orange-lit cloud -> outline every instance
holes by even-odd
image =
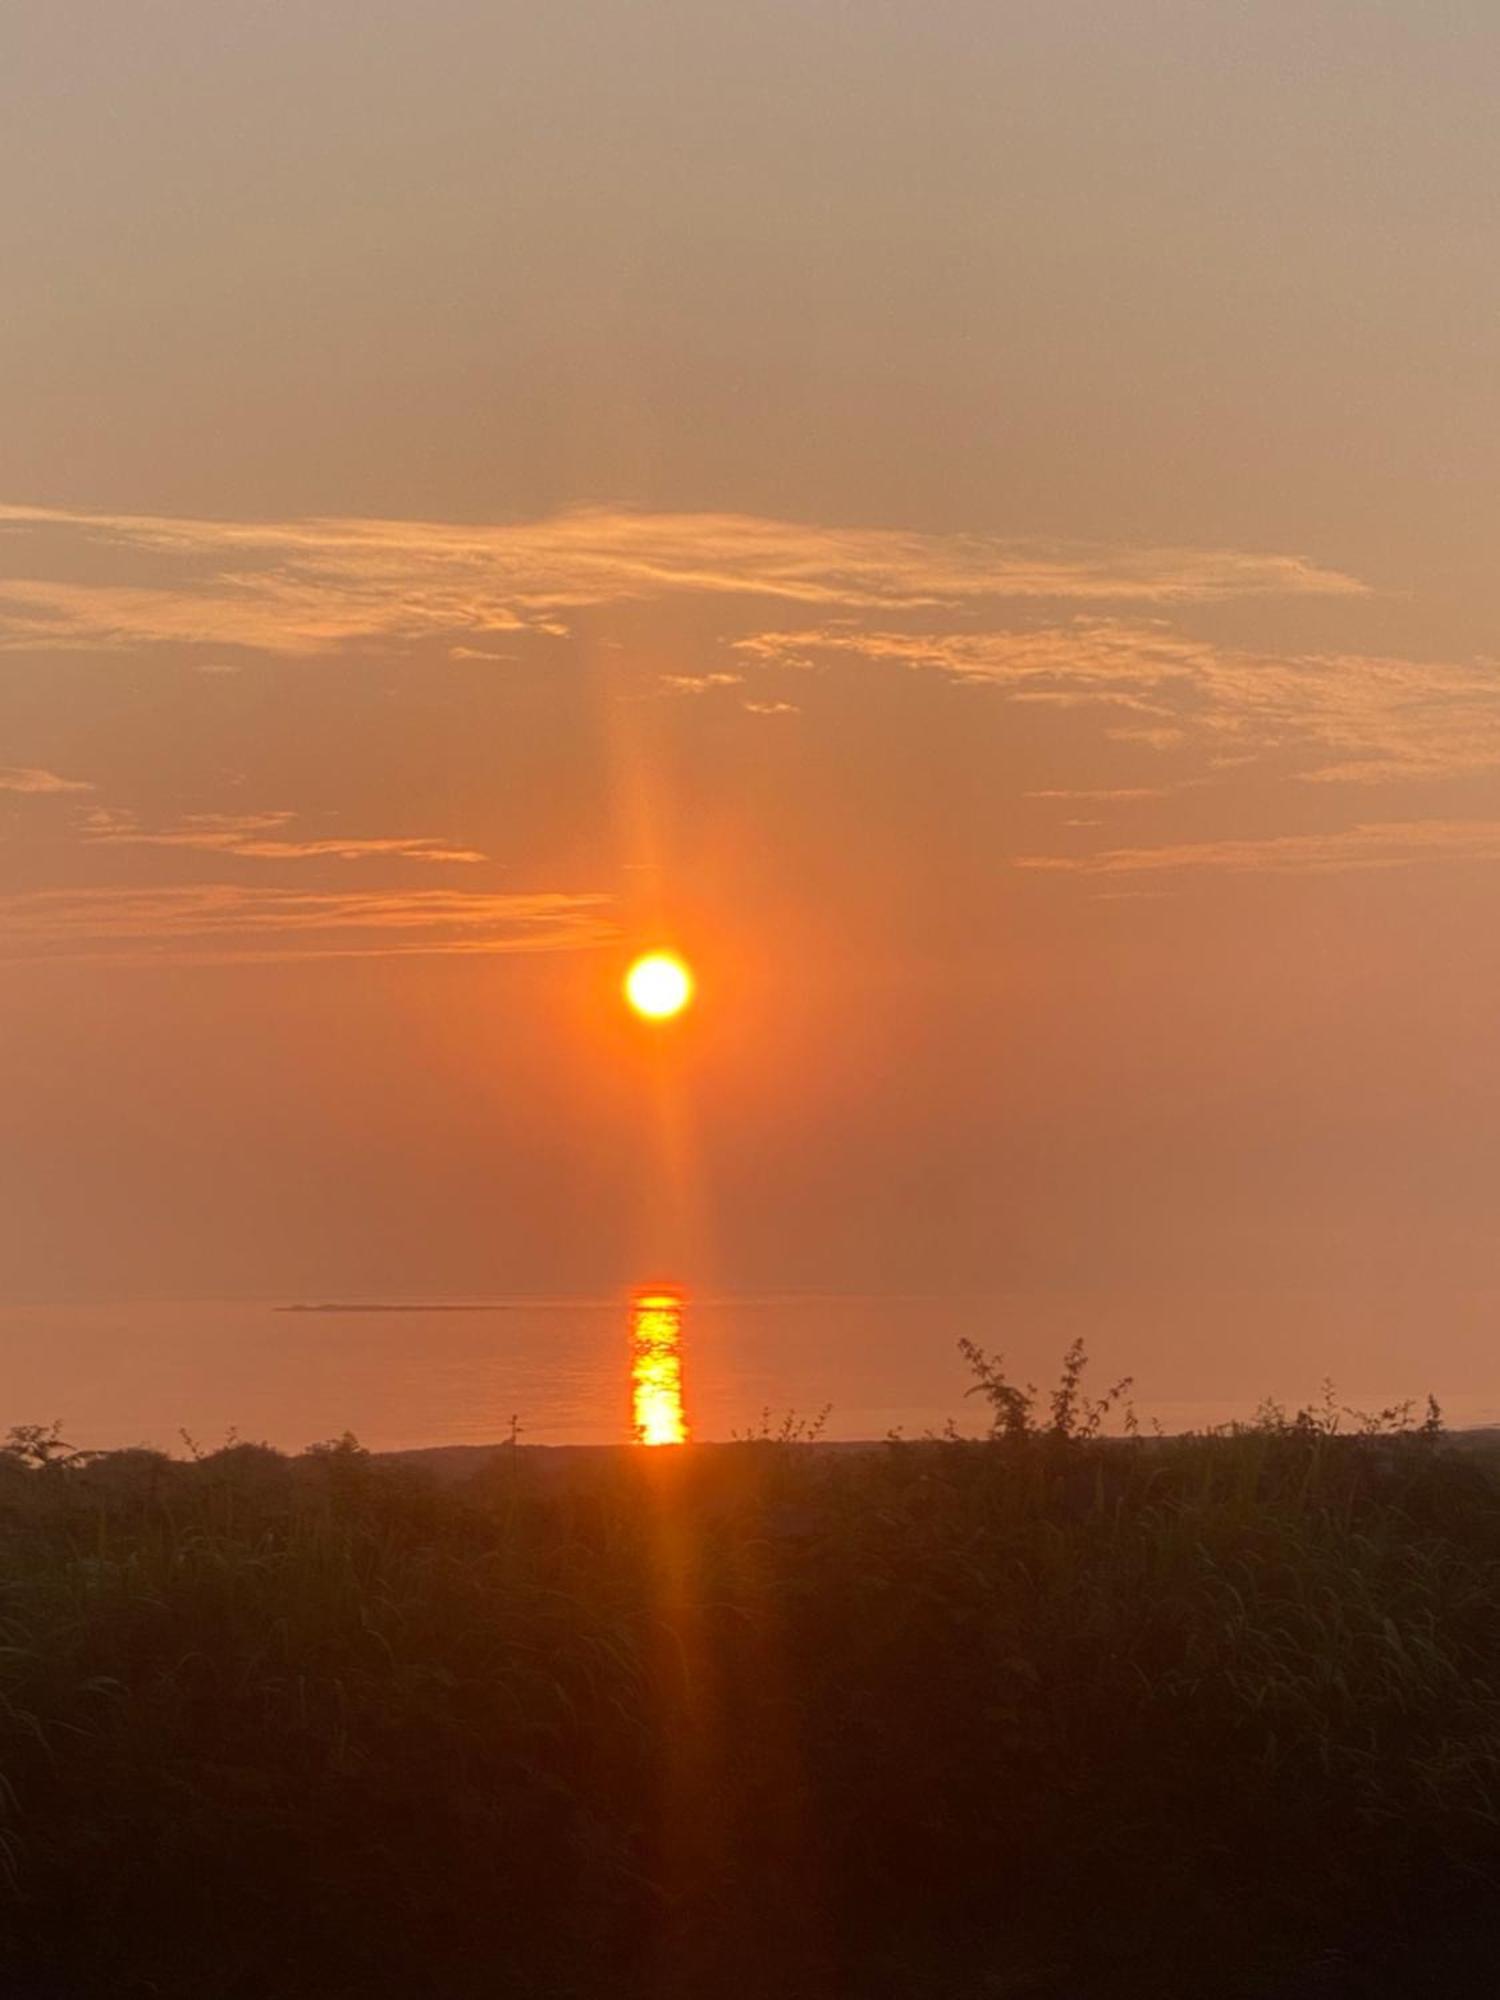
[[[86,781],[66,778],[48,769],[33,767],[3,766],[0,770],[0,792],[36,796],[88,793],[96,788]]]
[[[658,677],[659,685],[668,694],[695,696],[732,689],[743,689],[746,676],[740,673],[719,670],[693,674],[663,674]],[[800,713],[800,705],[781,699],[769,697],[757,698],[741,693],[733,705],[746,713],[770,716]]]
[[[716,599],[721,663],[667,672],[636,668],[635,694],[715,700],[757,718],[797,714],[789,671],[850,664],[936,674],[981,688],[1035,717],[1040,735],[1027,798],[1103,809],[1244,784],[1389,786],[1500,770],[1500,666],[1486,659],[1419,661],[1353,651],[1256,650],[1194,629],[1194,609],[1241,597],[1353,599],[1369,593],[1360,581],[1293,556],[1236,551],[1066,545],[803,524],[732,514],[650,514],[591,508],[501,525],[364,520],[219,521],[0,507],[15,579],[0,585],[0,650],[179,651],[221,669],[223,649],[308,657],[435,645],[450,659],[497,662],[507,637],[562,637],[585,608],[677,597]],[[1483,822],[1420,820],[1395,810],[1340,833],[1239,839],[1150,847],[1115,844],[1091,855],[1027,855],[1021,866],[1120,875],[1157,871],[1386,867],[1414,857],[1489,859]],[[93,814],[80,829],[89,845],[180,850],[266,863],[334,861],[462,866],[483,862],[480,849],[434,835],[336,830],[289,812],[201,813],[158,825],[116,811]],[[0,771],[0,790],[44,793],[92,789],[36,765]],[[1069,835],[1099,835],[1087,809],[1066,823]],[[532,948],[465,944],[454,936],[421,949]],[[272,907],[243,908],[256,925]],[[1088,784],[1074,783],[1086,748]]]
[[[582,950],[610,943],[619,935],[604,894],[460,892],[442,889],[324,893],[239,885],[214,884],[136,889],[37,890],[0,897],[0,958],[11,960],[105,960],[125,963],[226,962],[432,954],[493,954]]]
[[[1401,868],[1423,862],[1486,863],[1500,861],[1500,820],[1442,820],[1374,822],[1332,831],[1112,849],[1083,856],[1026,855],[1017,858],[1015,865],[1021,869],[1095,876],[1212,871],[1242,874],[1330,873]]]
[[[1126,802],[1161,798],[1169,795],[1170,788],[1163,786],[1121,786],[1116,787],[1048,788],[1029,790],[1022,795],[1029,799],[1065,802]]]
[[[356,860],[378,858],[449,864],[474,864],[488,858],[481,852],[428,837],[378,837],[298,836],[288,831],[298,817],[290,812],[269,812],[249,815],[195,814],[160,830],[142,830],[132,813],[101,811],[90,815],[83,825],[84,838],[91,843],[118,846],[178,848],[273,860],[327,859]]]
[[[737,642],[737,653],[770,665],[802,666],[841,656],[927,669],[995,687],[1011,702],[1098,712],[1106,739],[1155,751],[1185,751],[1196,774],[1222,773],[1276,756],[1288,774],[1306,782],[1372,783],[1500,769],[1500,664],[1490,660],[1425,662],[1350,653],[1276,655],[1226,647],[1152,621],[1081,618],[1066,625],[1019,631],[905,632],[838,627],[762,633]],[[1113,789],[1115,796],[1136,796],[1151,788],[1129,785]]]
[[[32,572],[0,586],[0,643],[9,648],[131,650],[154,645],[231,645],[285,654],[314,654],[360,643],[468,642],[493,633],[562,631],[567,613],[586,606],[692,594],[796,603],[819,612],[898,610],[1016,600],[1154,604],[1203,603],[1244,596],[1353,596],[1365,591],[1359,581],[1293,556],[1210,549],[1046,545],[987,537],[815,526],[736,515],[651,514],[584,509],[537,520],[492,526],[371,520],[299,520],[244,523],[0,506],[14,548],[33,552]],[[93,549],[132,555],[144,571],[138,583],[78,579],[74,573]],[[48,573],[49,551],[66,555],[67,576]]]
[[[671,693],[698,695],[713,690],[743,685],[744,674],[726,671],[711,671],[698,674],[668,673],[659,676],[660,685]]]

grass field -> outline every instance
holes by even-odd
[[[1491,1992],[1491,1916],[1500,1897],[1500,1484],[1488,1458],[1394,1412],[1360,1427],[1326,1408],[1201,1438],[1104,1437],[1075,1356],[1048,1406],[969,1352],[995,1434],[825,1450],[797,1432],[669,1451],[620,1450],[548,1474],[538,1454],[506,1448],[458,1482],[372,1459],[349,1440],[290,1459],[244,1443],[181,1461],[141,1452],[76,1458],[50,1433],[18,1432],[0,1462],[0,1966],[15,1996],[611,1995],[933,1996]]]

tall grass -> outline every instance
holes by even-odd
[[[0,1466],[0,1961],[16,1992],[39,1995],[693,1994],[1270,1993],[1317,1960],[1347,1964],[1351,1990],[1452,1990],[1500,1869],[1500,1492],[1489,1467],[1399,1410],[1351,1425],[1332,1405],[1183,1440],[1102,1434],[1120,1396],[1087,1398],[1080,1350],[1045,1403],[977,1348],[969,1356],[993,1432],[824,1452],[788,1424],[724,1446],[618,1453],[559,1478],[513,1442],[462,1487],[442,1488],[343,1439],[292,1460],[248,1443],[178,1461],[144,1452],[76,1456],[54,1429],[17,1432]]]

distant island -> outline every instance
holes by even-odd
[[[295,1302],[276,1306],[272,1310],[285,1314],[341,1315],[348,1314],[487,1313],[515,1310],[514,1302],[325,1302]]]

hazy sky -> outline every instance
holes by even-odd
[[[0,1297],[14,1299],[588,1291],[627,1283],[649,1256],[729,1289],[1002,1290],[1163,1299],[1150,1372],[1213,1336],[1213,1299],[1265,1300],[1266,1340],[1316,1355],[1320,1323],[1378,1301],[1424,1376],[1484,1378],[1474,1300],[1499,1292],[1500,570],[1494,555],[1500,402],[1500,17],[1491,1],[558,0],[9,2],[0,33]],[[664,1047],[621,1018],[615,989],[629,950],[666,936],[700,964],[702,1005]],[[656,1132],[665,1093],[690,1199],[664,1220]]]

